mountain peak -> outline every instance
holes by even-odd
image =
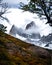
[[[9,33],[10,34],[14,35],[15,37],[16,33],[16,26],[14,25],[12,25],[12,27]]]
[[[33,21],[29,23],[28,23],[26,27],[26,29],[28,29],[34,26],[35,27],[36,27],[35,23]]]

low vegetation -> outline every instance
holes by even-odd
[[[51,55],[52,51],[51,53],[47,50],[33,45],[22,41],[11,36],[7,34],[5,34],[5,33],[0,31],[0,65],[51,65]]]

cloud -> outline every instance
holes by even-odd
[[[3,0],[3,2],[6,2],[10,4],[17,4],[18,3],[17,0],[16,1],[14,0]]]
[[[41,35],[45,35],[45,36],[49,34],[50,32],[51,34],[51,29],[52,29],[49,25],[42,22],[39,18],[35,19],[35,17],[33,20],[33,16],[34,16],[32,13],[26,12],[22,12],[22,10],[18,9],[10,9],[8,10],[12,12],[7,14],[6,15],[8,19],[9,19],[11,24],[13,25],[13,24],[20,28],[26,29],[25,28],[25,27],[29,22],[34,21],[35,23],[38,27],[39,28],[36,28],[37,33],[38,32],[38,30]],[[8,26],[8,30],[10,30],[8,25],[6,24]],[[35,29],[31,30],[34,31],[34,30]],[[35,15],[36,18],[36,13]],[[10,27],[11,29],[11,26]]]
[[[16,4],[22,2],[27,4],[29,0],[3,0],[3,2],[6,2],[10,4]]]

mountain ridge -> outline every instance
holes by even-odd
[[[23,37],[28,38],[29,35],[29,38],[35,38],[33,39],[37,38],[36,39],[41,37],[39,33],[35,33],[35,29],[33,32],[30,32],[29,30],[16,27],[15,25],[12,25],[11,30],[10,28],[9,34],[14,35],[12,36],[16,36],[16,34],[17,34]],[[32,26],[33,28],[33,24],[34,25],[35,25],[34,22],[31,22],[31,23],[27,24],[26,27],[30,25],[30,31]],[[37,26],[34,26],[34,28],[35,27]],[[32,25],[30,24],[32,23]],[[28,33],[29,32],[31,33]]]

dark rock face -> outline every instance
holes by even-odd
[[[26,29],[28,29],[32,27],[32,26],[36,26],[34,22],[32,21],[31,23],[27,24]]]
[[[48,42],[52,41],[52,34],[47,35],[49,36],[44,36],[40,39],[43,41]]]
[[[29,38],[36,39],[40,39],[41,36],[40,35],[38,31],[37,32],[38,28],[34,22],[33,21],[28,24],[26,26],[25,30],[31,33],[27,36],[29,36]]]
[[[49,36],[43,36],[41,39],[42,42],[48,44],[44,47],[52,47],[52,34],[47,35]]]
[[[40,39],[41,35],[40,37],[40,34],[32,33],[29,37],[33,39]]]
[[[28,34],[23,33],[20,35],[26,38],[28,37]]]
[[[14,36],[16,36],[16,34],[22,35],[20,34],[24,31],[22,29],[18,28],[14,25],[13,25],[9,33],[10,34]]]
[[[27,38],[28,35],[24,33],[22,29],[20,28],[18,28],[14,25],[13,25],[9,33],[10,34],[14,36],[16,36],[17,33],[19,35]]]
[[[13,25],[9,33],[10,34],[16,36],[16,30],[17,30],[15,26]]]

